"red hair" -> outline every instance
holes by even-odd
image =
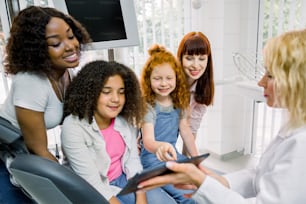
[[[150,78],[152,71],[158,65],[166,63],[170,65],[174,71],[176,76],[176,87],[172,93],[170,94],[175,108],[186,109],[189,105],[189,99],[190,95],[186,79],[185,74],[182,69],[180,64],[172,53],[168,51],[164,47],[160,45],[154,44],[148,51],[149,55],[150,55],[145,64],[142,70],[140,81],[141,87],[145,101],[153,106],[155,105],[155,100],[156,96],[151,87],[151,83]]]
[[[210,42],[207,37],[203,33],[199,32],[188,32],[182,39],[179,45],[177,53],[177,57],[182,66],[182,61],[183,55],[208,55],[208,60],[207,67],[203,75],[197,80],[197,84],[194,96],[197,103],[208,105],[212,104],[214,95],[214,88],[213,69],[213,65]]]

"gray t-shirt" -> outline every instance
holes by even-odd
[[[44,76],[39,76],[35,74],[29,73],[18,73],[13,76],[12,83],[9,94],[4,103],[1,107],[0,111],[0,115],[10,121],[15,127],[19,128],[16,116],[15,107],[16,106],[40,112],[44,112],[45,125],[47,129],[51,129],[60,124],[63,114],[63,104],[57,97],[48,78]]]

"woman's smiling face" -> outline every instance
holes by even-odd
[[[190,82],[190,80],[194,81],[198,79],[202,76],[206,69],[208,61],[208,55],[189,55],[185,54],[182,58],[182,62],[183,68],[185,73],[189,79]]]

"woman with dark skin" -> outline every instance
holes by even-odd
[[[46,8],[35,6],[31,6],[19,12],[17,16],[13,19],[10,35],[6,48],[8,66],[6,66],[7,73],[13,75],[11,89],[5,102],[1,107],[0,112],[0,116],[11,122],[15,127],[20,128],[25,143],[29,151],[32,153],[57,162],[57,158],[48,150],[47,137],[47,130],[55,127],[61,123],[63,116],[63,101],[66,88],[73,77],[67,69],[77,67],[79,63],[81,44],[85,44],[91,42],[90,37],[84,27],[72,17],[64,14],[53,8]]]

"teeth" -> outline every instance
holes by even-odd
[[[77,55],[75,54],[68,56],[65,58],[69,59],[77,57]]]

